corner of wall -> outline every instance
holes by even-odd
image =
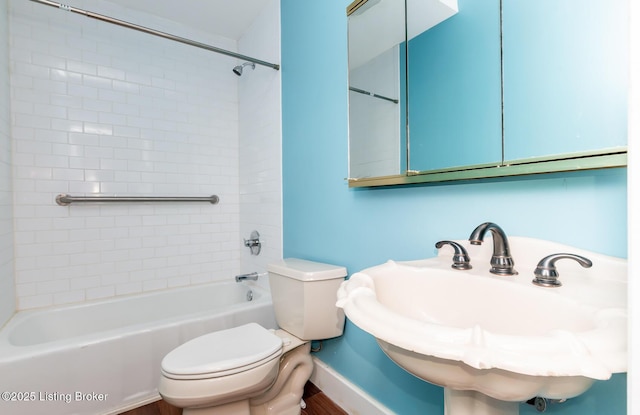
[[[238,78],[239,108],[239,127],[240,152],[239,156],[240,200],[240,232],[242,238],[248,239],[252,231],[258,230],[263,248],[258,256],[252,255],[248,248],[241,248],[241,272],[264,272],[268,263],[282,258],[282,211],[281,132],[281,72],[268,67],[256,66],[255,70],[249,71]],[[280,63],[280,3],[276,0],[269,1],[251,26],[239,41],[239,52],[249,56],[255,56],[263,60],[276,63]]]
[[[8,0],[0,0],[0,327],[4,324],[16,310],[13,251],[13,206],[11,187],[11,153],[10,95],[9,88],[9,28],[8,15],[9,11]]]

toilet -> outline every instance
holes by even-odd
[[[337,290],[347,274],[346,269],[342,267],[299,259],[289,258],[267,265],[272,299],[279,330],[269,330],[255,323],[251,323],[207,334],[188,341],[167,354],[161,364],[161,375],[158,390],[163,399],[174,406],[183,408],[183,415],[300,415],[303,387],[310,377],[313,369],[310,341],[326,339],[341,336],[344,328],[345,316],[341,309],[335,307]]]

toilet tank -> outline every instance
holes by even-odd
[[[268,265],[269,281],[276,319],[280,327],[295,336],[303,340],[319,340],[342,336],[345,320],[344,311],[336,306],[337,292],[339,287],[347,275],[347,271],[345,267],[292,258],[288,258]]]

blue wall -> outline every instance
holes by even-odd
[[[616,256],[625,256],[627,247],[626,198],[626,170],[618,169],[439,185],[370,189],[349,189],[345,180],[347,173],[347,59],[345,8],[350,1],[315,2],[292,0],[282,0],[283,209],[284,255],[344,265],[351,272],[391,259],[405,260],[435,256],[434,243],[439,239],[465,239],[475,226],[488,220],[498,223],[508,234],[544,238]],[[442,389],[418,380],[400,369],[381,352],[372,337],[348,323],[343,337],[326,342],[319,358],[399,414],[443,414]],[[597,383],[589,392],[564,404],[552,407],[547,413],[590,415],[602,414],[621,415],[626,413],[626,380],[624,375],[617,375],[611,381]],[[521,414],[536,413],[528,407],[522,407]]]

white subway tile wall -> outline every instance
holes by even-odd
[[[81,301],[232,278],[241,269],[240,200],[240,173],[238,80],[231,70],[237,62],[230,58],[30,2],[11,1],[11,77],[14,149],[15,278],[19,309]],[[87,195],[203,196],[219,194],[220,204],[118,204],[57,206],[54,199],[60,193]],[[95,11],[232,50],[237,47],[235,41],[192,31],[176,24],[99,1],[86,2]],[[277,115],[275,133],[279,141],[279,100],[269,117]]]
[[[246,69],[239,81],[240,113],[240,194],[241,236],[248,239],[253,230],[258,230],[262,244],[261,254],[257,256],[251,254],[247,247],[241,250],[242,272],[264,272],[268,263],[282,258],[281,145],[281,82],[280,71],[256,66],[255,70]],[[260,57],[264,60],[276,63],[280,62],[280,17],[279,0],[271,0],[239,42],[240,49],[247,55]],[[259,282],[266,286],[268,282],[264,278]]]
[[[15,300],[14,296],[15,290],[13,268],[13,218],[11,183],[11,146],[9,74],[9,46],[7,40],[9,35],[8,26],[8,0],[0,0],[0,59],[0,327],[10,318],[15,308]]]

